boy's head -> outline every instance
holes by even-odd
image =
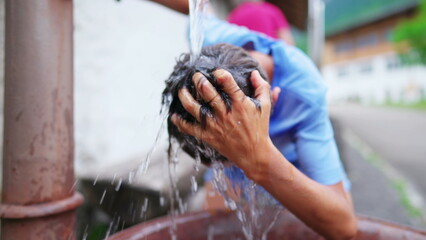
[[[201,72],[216,89],[227,107],[228,111],[231,111],[232,101],[215,79],[213,72],[218,69],[224,69],[231,73],[238,85],[245,94],[250,97],[254,97],[254,91],[250,80],[251,72],[257,69],[265,80],[266,76],[260,67],[258,62],[251,57],[248,52],[241,48],[227,44],[219,44],[203,48],[199,57],[193,61],[190,61],[190,54],[183,54],[177,63],[171,75],[166,81],[166,87],[163,92],[162,99],[162,104],[169,108],[168,117],[168,128],[169,138],[175,138],[179,143],[184,151],[193,157],[199,157],[204,164],[209,165],[213,159],[223,161],[227,160],[215,150],[206,144],[189,135],[180,132],[177,128],[171,121],[172,114],[177,113],[180,117],[189,122],[199,124],[203,127],[205,127],[206,116],[214,114],[210,105],[201,98],[197,93],[191,77],[197,72]],[[200,123],[184,109],[178,97],[178,90],[186,87],[197,102],[201,103],[200,115],[201,123]],[[256,100],[252,99],[258,107],[259,106]]]

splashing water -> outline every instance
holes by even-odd
[[[191,189],[193,193],[197,192],[198,188],[198,186],[195,176],[191,176]]]
[[[163,207],[165,204],[165,200],[163,196],[160,196],[159,201],[160,206]]]
[[[213,156],[213,177],[212,184],[215,189],[223,198],[226,206],[232,210],[236,210],[239,219],[242,225],[242,229],[246,240],[266,240],[269,232],[276,220],[282,207],[273,197],[262,188],[258,186],[252,181],[246,178],[242,181],[238,182],[231,182],[226,175],[223,163],[216,161]],[[170,199],[170,205],[171,225],[169,230],[172,240],[176,240],[177,236],[176,215],[184,213],[187,209],[187,205],[183,203],[182,199],[177,188],[176,167],[179,162],[178,153],[181,149],[179,144],[176,139],[172,138],[170,140],[169,159],[168,158],[169,167],[169,177],[171,188],[169,195]],[[192,64],[200,55],[204,39],[204,20],[209,2],[208,0],[188,0],[190,13],[189,15],[190,25],[189,35],[190,41],[190,60]],[[196,180],[201,160],[199,155],[196,155],[194,164],[195,176],[191,176],[191,188],[193,193],[197,191],[198,187]],[[212,225],[208,230],[208,239],[214,239],[215,229]],[[163,106],[170,106],[171,99],[167,99]],[[201,152],[211,149],[209,148],[200,148]],[[160,199],[160,203],[164,204],[164,199]],[[212,156],[212,153],[208,153],[207,156]],[[149,156],[146,162],[149,163]]]
[[[99,202],[100,206],[103,202],[106,194],[106,190],[104,190],[100,200]]]
[[[97,174],[94,180],[93,185],[94,186],[95,186],[98,180],[99,176],[99,174]]]
[[[268,233],[277,219],[281,208],[281,205],[268,193],[262,188],[256,185],[253,181],[242,175],[236,180],[230,181],[227,176],[226,171],[236,167],[227,167],[225,168],[222,162],[214,161],[213,164],[213,177],[212,184],[215,189],[224,199],[225,205],[232,210],[236,210],[237,216],[241,223],[244,236],[245,236],[246,240],[266,240]],[[238,169],[237,171],[242,171]]]
[[[196,146],[200,147],[198,152],[204,152],[209,156],[213,156],[212,162],[213,174],[212,184],[215,189],[222,197],[227,208],[236,211],[237,216],[241,223],[244,236],[246,240],[266,240],[269,232],[278,217],[281,208],[281,205],[265,190],[246,177],[241,181],[230,181],[225,170],[231,167],[225,167],[223,163],[216,160],[211,148],[206,148],[203,142],[199,142]],[[169,178],[171,187],[169,195],[170,197],[170,205],[171,225],[169,231],[172,240],[177,240],[177,226],[175,218],[179,214],[187,212],[187,206],[183,201],[179,194],[177,183],[176,169],[179,162],[178,156],[181,149],[179,142],[174,138],[170,138],[169,160]],[[195,155],[194,170],[198,174],[201,161],[198,153]],[[196,181],[195,176],[190,176],[192,193],[196,191],[198,187]],[[213,226],[208,233],[208,238],[213,239],[215,232]]]
[[[119,228],[119,224],[121,220],[121,217],[116,214],[115,214],[112,220],[109,225],[106,233],[104,238],[103,239],[107,240],[112,233],[117,232],[118,228]]]
[[[115,188],[115,192],[116,190],[118,192],[120,189],[123,179],[121,178],[119,178],[119,180]]]
[[[169,139],[170,145],[168,160],[169,167],[170,191],[169,195],[170,199],[170,212],[171,218],[170,235],[173,240],[178,239],[176,234],[177,228],[175,218],[177,214],[186,212],[187,206],[183,201],[179,194],[177,186],[176,168],[179,161],[178,156],[178,152],[180,149],[179,143],[174,139]],[[203,21],[209,1],[207,0],[189,0],[189,11],[190,31],[189,35],[190,43],[191,62],[194,62],[200,55],[204,39],[203,28]],[[198,187],[196,181],[195,176],[191,176],[191,188],[193,193],[197,191]],[[194,167],[197,175],[198,173],[201,160],[200,160],[199,155],[196,159]],[[164,108],[170,106],[171,99],[168,99],[163,105]],[[167,109],[162,109],[163,114],[164,113],[168,112]],[[149,153],[146,163],[149,163]],[[148,167],[144,167],[145,172]],[[164,205],[164,200],[160,200]]]
[[[160,110],[161,123],[160,128],[154,142],[153,146],[149,152],[148,153],[146,158],[142,163],[138,169],[137,172],[139,174],[144,174],[147,172],[151,159],[152,154],[156,151],[158,145],[162,138],[162,135],[164,131],[165,125],[167,118],[166,112],[163,105],[163,107],[161,111]],[[129,179],[131,179],[131,178],[130,174],[134,174],[136,173],[130,172],[129,175]]]
[[[148,209],[148,202],[149,202],[148,198],[145,198],[144,201],[142,208],[141,206],[140,218],[143,218],[147,216],[145,215]]]
[[[203,19],[205,15],[209,1],[207,0],[189,0],[189,4],[190,34],[190,42],[191,62],[193,62],[197,59],[200,54],[203,43],[204,37],[203,30],[204,32],[204,19]]]
[[[175,218],[179,213],[184,213],[186,209],[180,196],[179,191],[177,187],[177,177],[176,175],[177,165],[179,162],[178,156],[180,148],[179,144],[176,139],[172,138],[170,141],[170,147],[168,159],[169,163],[169,178],[171,187],[169,195],[170,199],[170,205],[171,225],[169,230],[172,240],[177,240],[177,227],[176,223]],[[178,205],[178,209],[176,209],[176,204]]]

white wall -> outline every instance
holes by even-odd
[[[171,72],[177,57],[188,49],[186,38],[187,24],[186,16],[171,11],[163,7],[144,0],[127,0],[119,2],[112,0],[75,0],[75,126],[76,148],[76,167],[77,173],[89,165],[102,166],[120,162],[133,158],[144,158],[148,150],[152,147],[161,122],[159,115],[161,96],[165,80]]]

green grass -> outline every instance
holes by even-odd
[[[383,161],[377,153],[373,152],[371,153],[370,153],[366,156],[366,160],[371,164],[376,167],[380,169],[384,166],[384,162]]]
[[[420,209],[414,206],[410,200],[410,199],[407,192],[407,188],[406,184],[404,180],[394,180],[396,179],[392,180],[392,185],[394,188],[398,193],[400,200],[401,203],[411,217],[413,217],[418,218],[422,216],[422,213]]]
[[[99,240],[104,239],[105,236],[107,231],[108,231],[108,224],[101,224],[89,230],[89,233],[87,239],[90,240]]]
[[[409,109],[426,111],[426,99],[413,103],[399,103],[391,102],[385,103],[385,105],[383,106],[397,108],[402,108]]]

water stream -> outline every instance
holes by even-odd
[[[278,217],[281,208],[281,205],[268,193],[261,187],[256,185],[253,181],[242,175],[242,171],[234,166],[229,166],[225,167],[223,163],[217,161],[213,163],[213,177],[212,184],[215,190],[223,197],[226,207],[237,212],[237,216],[241,223],[244,236],[245,236],[246,240],[267,240],[267,235]],[[233,171],[234,176],[232,181],[227,177],[230,175],[229,171]],[[239,176],[235,179],[235,174]]]
[[[213,160],[213,177],[212,184],[216,191],[223,197],[226,207],[237,212],[237,216],[241,223],[244,236],[246,240],[266,240],[269,231],[275,222],[282,206],[268,193],[262,188],[246,177],[241,181],[229,181],[226,171],[230,167],[225,167],[223,163]],[[171,220],[170,235],[172,240],[177,240],[177,226],[175,220],[176,215],[187,212],[187,205],[183,201],[180,195],[177,186],[177,182],[176,169],[179,162],[178,156],[181,149],[179,143],[172,137],[170,141],[169,158],[168,162],[169,166],[169,174],[171,189],[169,194],[170,200],[170,210]],[[190,40],[190,45],[191,61],[196,61],[200,54],[203,43],[204,35],[203,23],[209,2],[208,0],[189,0]],[[196,156],[194,165],[195,175],[191,176],[191,189],[194,194],[198,188],[196,177],[199,171],[200,157]],[[214,225],[208,229],[208,239],[214,239]],[[145,164],[149,164],[149,157],[148,157]],[[147,167],[146,165],[142,168],[146,171]],[[169,111],[163,109],[164,113]]]
[[[203,44],[204,36],[203,32],[204,30],[204,22],[203,20],[205,16],[208,6],[210,0],[189,0],[189,14],[190,28],[189,32],[190,44],[191,62],[195,61],[199,55]]]
[[[178,156],[180,149],[179,143],[173,138],[170,141],[170,146],[168,159],[170,186],[171,186],[169,195],[170,199],[170,211],[171,221],[170,234],[172,240],[177,240],[177,235],[176,233],[177,229],[175,218],[178,214],[181,214],[187,211],[187,205],[183,201],[179,193],[177,186],[177,182],[176,169],[179,162]],[[200,54],[202,47],[204,37],[203,30],[203,20],[209,1],[207,0],[189,0],[189,22],[190,28],[189,32],[191,60],[192,62],[196,60]],[[196,175],[191,176],[191,188],[193,193],[197,192],[198,186],[196,180]],[[197,156],[194,167],[196,174],[199,172],[200,160]],[[163,109],[162,112],[168,112],[167,110]],[[165,106],[170,105],[166,103]]]

